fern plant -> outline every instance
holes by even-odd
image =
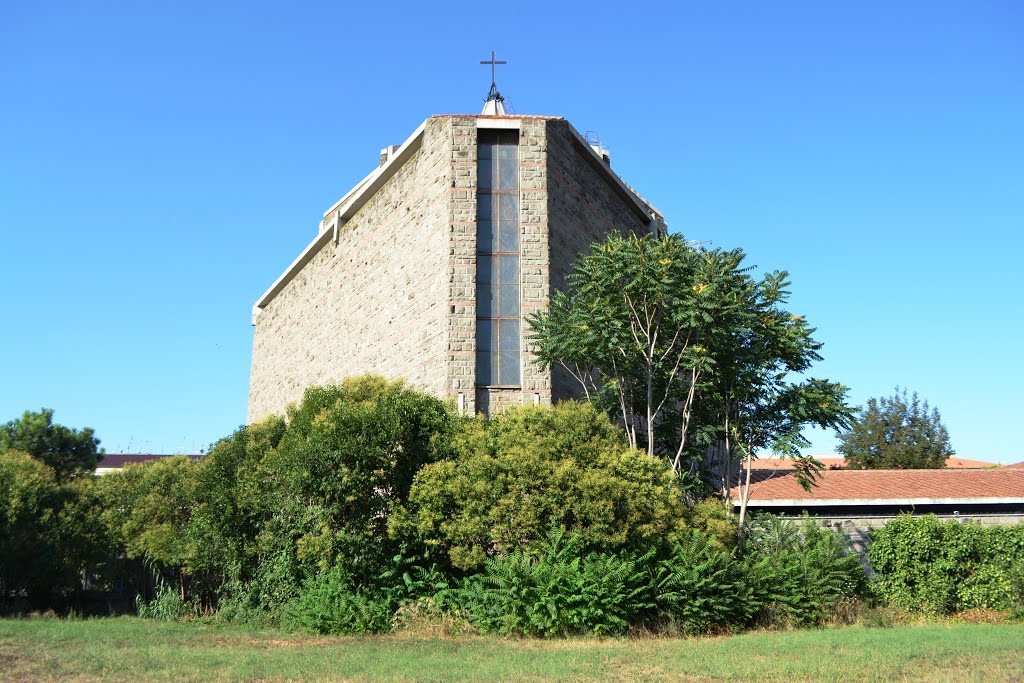
[[[698,634],[720,629],[739,627],[749,622],[756,611],[756,603],[742,563],[733,558],[732,553],[701,532],[693,529],[673,548],[672,553],[653,567],[651,574],[651,589],[659,618],[687,634]]]
[[[757,599],[760,621],[767,623],[790,623],[800,625],[817,625],[835,616],[843,602],[864,595],[866,588],[866,574],[858,556],[850,552],[845,539],[840,535],[820,527],[807,517],[800,523],[771,515],[763,515],[753,521],[746,546],[748,574]]]
[[[456,601],[482,631],[506,634],[546,636],[561,636],[585,633],[608,635],[624,633],[635,615],[650,606],[648,576],[644,566],[650,559],[650,554],[638,558],[627,554],[592,553],[581,557],[579,551],[582,544],[579,536],[555,528],[536,546],[518,549],[487,561],[482,572],[468,578],[457,592]]]

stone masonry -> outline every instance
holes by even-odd
[[[568,123],[558,117],[445,115],[429,118],[403,146],[386,151],[381,167],[326,212],[315,240],[254,306],[254,338],[248,417],[250,423],[270,413],[280,414],[311,385],[337,383],[346,377],[370,372],[405,380],[438,396],[451,398],[468,412],[497,413],[510,404],[546,403],[573,395],[572,379],[539,368],[525,339],[521,345],[522,386],[516,389],[477,388],[475,379],[477,130],[491,128],[519,130],[521,306],[526,336],[525,316],[547,305],[553,288],[562,288],[572,260],[611,231],[664,232],[663,218],[622,182]]]

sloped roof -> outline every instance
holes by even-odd
[[[954,457],[946,459],[945,465],[946,469],[968,469],[997,468],[1001,466],[997,463]],[[752,465],[752,469],[756,470],[769,469],[773,470],[780,469],[785,470],[794,468],[794,460],[769,457],[755,460]],[[814,456],[827,469],[843,469],[845,465],[845,457],[836,455]],[[1016,466],[1024,466],[1023,462]]]
[[[1004,466],[1005,469],[1024,469],[1024,461]]]
[[[793,470],[752,470],[750,504],[763,507],[845,505],[914,505],[976,503],[1024,503],[1024,469],[997,468],[991,469],[877,470],[826,470],[809,493],[798,484]],[[734,487],[731,492],[734,499],[739,497],[738,487]]]

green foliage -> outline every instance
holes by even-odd
[[[110,556],[111,548],[99,519],[100,509],[92,482],[84,479],[60,482],[54,470],[30,454],[11,450],[0,453],[0,610],[23,607],[20,603],[24,598],[34,608],[51,606],[65,599],[78,588],[81,575],[99,571]]]
[[[735,546],[737,541],[738,521],[736,515],[731,511],[732,506],[718,497],[713,496],[687,507],[684,513],[684,519],[687,526],[696,529],[709,536],[721,546],[731,551]]]
[[[714,538],[694,529],[685,534],[669,555],[654,565],[651,578],[651,589],[659,618],[671,628],[690,634],[699,634],[727,628],[738,628],[750,622],[757,611],[758,602],[748,579],[745,565],[733,557],[732,553]]]
[[[538,358],[547,367],[559,365],[575,377],[590,400],[622,422],[631,443],[667,457],[678,475],[718,471],[718,485],[727,490],[731,480],[730,466],[736,456],[751,458],[764,448],[799,458],[799,450],[808,443],[800,431],[806,425],[842,429],[851,415],[845,403],[846,387],[818,378],[794,383],[791,377],[805,372],[818,360],[820,347],[807,320],[786,310],[788,281],[786,272],[770,272],[757,282],[750,274],[742,250],[704,250],[690,246],[678,234],[660,238],[612,235],[573,265],[567,292],[553,295],[549,308],[528,317]],[[705,460],[708,447],[725,444],[724,457],[712,467]],[[800,478],[809,485],[814,463],[805,459]]]
[[[198,471],[202,466],[202,462],[183,456],[175,456],[129,466],[100,478],[96,484],[105,503],[103,517],[114,538],[124,546],[128,557],[141,559],[161,568],[181,567],[186,573],[196,569],[197,546],[188,531],[194,505]]]
[[[313,387],[306,391],[302,403],[289,409],[288,424],[277,448],[266,458],[266,470],[272,473],[266,500],[279,513],[278,525],[264,527],[262,543],[275,547],[292,547],[303,580],[342,562],[353,580],[363,585],[377,575],[400,550],[405,539],[387,535],[390,517],[403,509],[415,475],[423,466],[448,456],[455,419],[440,400],[397,382],[388,382],[378,377],[369,376],[345,380],[339,387]]]
[[[692,405],[691,388],[700,383],[711,362],[707,354],[708,339],[729,299],[728,268],[711,253],[691,248],[680,235],[657,237],[613,234],[574,263],[567,292],[556,292],[547,308],[528,317],[538,358],[548,367],[560,365],[575,377],[586,394],[622,421],[632,446],[645,448],[650,456],[655,454],[655,430],[675,403],[682,402],[685,411]],[[680,440],[686,441],[685,426],[673,427]],[[675,461],[675,447],[668,455]]]
[[[893,606],[916,611],[943,614],[974,608],[1012,610],[1024,607],[1024,525],[984,527],[950,520],[943,523],[932,514],[917,518],[904,514],[873,533],[867,557],[876,573],[873,586],[877,594]]]
[[[773,624],[817,625],[835,617],[845,602],[864,596],[866,588],[866,574],[859,557],[849,551],[846,541],[841,535],[820,527],[811,519],[805,517],[802,523],[765,514],[753,520],[745,549],[749,572],[749,585],[753,588],[759,607],[758,619],[764,623]]]
[[[398,608],[408,604],[420,604],[436,595],[443,599],[449,587],[448,578],[434,565],[425,567],[416,563],[421,558],[396,555],[391,562],[369,585],[361,584],[342,567],[334,567],[308,580],[299,594],[284,610],[286,626],[313,633],[330,634],[355,634],[376,633],[388,630]]]
[[[164,621],[175,621],[187,615],[193,611],[190,605],[182,601],[181,595],[177,590],[161,582],[157,588],[153,599],[149,601],[143,600],[141,596],[136,596],[136,610],[139,617]]]
[[[53,469],[58,480],[90,473],[95,471],[97,463],[102,457],[102,452],[91,428],[73,429],[53,423],[54,410],[43,408],[39,412],[25,411],[20,419],[10,421],[0,427],[0,452],[12,450],[28,453]]]
[[[394,522],[393,532],[411,528],[430,548],[446,552],[456,567],[470,569],[481,566],[488,557],[525,546],[543,536],[552,525],[577,533],[585,550],[647,549],[671,542],[681,523],[685,507],[674,478],[664,462],[627,447],[619,430],[589,404],[565,402],[552,407],[527,407],[512,409],[486,422],[479,420],[466,421],[457,444],[457,456],[422,468],[416,478],[409,497],[409,514]]]
[[[375,594],[355,586],[351,578],[343,569],[335,567],[310,579],[300,594],[286,609],[286,624],[294,628],[312,633],[327,634],[361,634],[382,632],[388,629],[394,608],[389,598],[381,594]]]
[[[282,522],[283,511],[276,509],[267,491],[277,473],[266,464],[285,431],[285,419],[275,416],[239,429],[231,436],[216,443],[204,460],[197,474],[195,497],[188,533],[195,543],[195,563],[209,572],[227,577],[227,585],[222,588],[220,606],[236,616],[274,609],[288,601],[298,589],[293,553],[277,544],[275,531],[287,529],[287,523]]]
[[[54,523],[60,495],[53,470],[28,454],[15,451],[0,452],[0,608],[6,608],[9,600],[24,591],[33,597],[43,594],[58,562],[53,536]]]
[[[650,555],[638,558],[625,554],[608,554],[592,553],[581,557],[582,542],[579,536],[555,529],[534,547],[520,548],[487,561],[482,572],[469,578],[457,593],[456,601],[482,631],[521,635],[558,636],[585,633],[612,635],[624,632],[634,617],[652,605],[648,602],[648,575],[644,566]]]
[[[942,423],[938,408],[929,410],[929,402],[920,400],[915,391],[908,400],[906,389],[897,388],[893,397],[871,398],[854,423],[848,430],[839,434],[840,444],[837,450],[845,456],[846,467],[850,469],[924,469],[944,467],[947,459],[955,454],[950,445],[948,432]]]

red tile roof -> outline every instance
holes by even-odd
[[[1024,461],[1008,465],[1005,466],[1005,468],[1014,469],[1024,469]]]
[[[825,470],[814,488],[809,492],[800,487],[792,470],[756,470],[752,471],[750,503],[769,506],[859,504],[953,504],[961,502],[1024,502],[1024,469],[995,468],[991,469],[879,470]],[[732,491],[733,498],[738,500],[739,492],[736,486]]]
[[[951,457],[946,460],[945,467],[953,469],[968,469],[997,468],[1000,464],[990,462]],[[756,470],[765,469],[793,469],[793,460],[769,457],[759,459],[754,461],[752,469]],[[829,455],[831,456],[814,456],[827,469],[844,469],[845,461],[843,456]]]

